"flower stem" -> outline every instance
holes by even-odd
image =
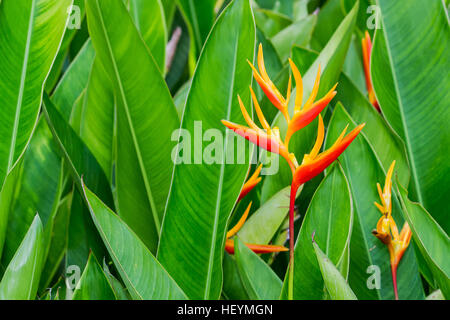
[[[289,220],[289,239],[290,245],[289,247],[290,251],[289,260],[290,258],[289,267],[289,271],[288,294],[288,299],[293,301],[293,285],[294,263],[294,226],[295,200],[298,189],[298,186],[292,184],[291,187],[290,199]]]
[[[394,264],[391,263],[392,278],[394,291],[395,299],[395,300],[399,300],[398,294],[397,279],[397,264],[394,263]]]

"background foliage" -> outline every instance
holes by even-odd
[[[290,169],[281,159],[278,174],[265,176],[241,203],[237,199],[248,174],[256,168],[248,159],[242,164],[174,164],[171,156],[177,141],[176,129],[182,128],[194,135],[196,122],[201,121],[203,130],[216,129],[226,135],[221,119],[242,123],[237,95],[250,107],[249,85],[253,86],[265,116],[285,134],[287,128],[282,117],[254,83],[247,61],[254,62],[257,46],[262,43],[268,73],[281,92],[286,92],[289,76],[288,57],[294,61],[303,75],[305,95],[311,92],[317,69],[321,66],[320,98],[338,81],[337,95],[322,113],[326,127],[325,149],[331,146],[345,126],[367,123],[362,133],[326,172],[305,184],[297,197],[294,287],[294,299],[394,299],[388,249],[371,233],[381,215],[372,203],[379,200],[375,183],[382,183],[393,159],[397,162],[393,193],[393,216],[400,228],[406,220],[412,228],[413,240],[400,263],[397,282],[400,299],[450,298],[450,254],[448,203],[450,168],[448,157],[450,110],[450,39],[448,1],[329,0],[1,0],[0,5],[0,233],[0,299],[287,299],[287,253],[255,255],[244,243],[286,245]],[[370,104],[364,76],[361,41],[367,28],[373,40],[371,75],[381,114]],[[299,159],[313,147],[318,125],[315,121],[292,138],[291,148]],[[253,204],[249,219],[234,239],[235,255],[224,252],[227,229],[236,223],[250,200]],[[369,287],[370,265],[380,269],[380,286]],[[208,147],[206,143],[189,151],[194,158]],[[278,155],[263,153],[260,161],[274,161]],[[231,152],[231,147],[225,143],[222,151]]]

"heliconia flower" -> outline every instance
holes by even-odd
[[[242,216],[236,225],[231,229],[227,232],[225,246],[225,250],[230,254],[234,254],[234,240],[230,238],[232,238],[244,225],[249,213],[252,203],[250,203]],[[288,250],[286,247],[282,246],[269,245],[249,244],[245,243],[245,245],[255,253],[267,253],[287,251]]]
[[[376,108],[378,112],[381,112],[378,102],[375,95],[371,78],[370,69],[370,62],[372,50],[372,42],[369,34],[366,30],[365,34],[365,38],[362,39],[362,48],[364,68],[365,75],[366,85],[368,92],[369,100],[374,107]]]
[[[287,160],[293,170],[295,166],[295,160],[292,154],[289,153],[287,148],[281,138],[279,130],[277,127],[271,128],[269,125],[262,112],[256,97],[251,87],[250,88],[253,101],[257,115],[264,130],[258,127],[253,120],[252,120],[239,96],[238,99],[242,114],[249,127],[247,127],[230,122],[226,120],[222,120],[222,122],[225,126],[246,139],[262,148],[274,153],[279,154]]]
[[[289,61],[294,77],[296,84],[296,94],[293,118],[288,123],[288,127],[285,140],[285,145],[288,146],[290,139],[294,133],[303,128],[312,122],[323,110],[337,94],[336,90],[337,84],[321,99],[316,102],[314,102],[317,96],[319,88],[321,71],[319,66],[316,78],[311,95],[302,107],[303,91],[303,84],[301,75],[298,69],[290,58]]]
[[[261,177],[259,177],[262,167],[262,164],[260,164],[253,174],[245,183],[242,189],[241,190],[238,200],[239,201],[247,195],[261,180]]]
[[[344,137],[348,126],[344,130],[332,146],[327,150],[319,154],[319,152],[324,140],[324,126],[322,117],[319,115],[318,135],[315,143],[310,153],[304,156],[302,164],[297,167],[293,175],[293,179],[291,187],[290,200],[290,232],[293,232],[290,235],[291,246],[293,247],[294,243],[293,227],[294,219],[294,214],[295,198],[299,187],[303,184],[312,179],[322,172],[338,158],[352,142],[357,136],[366,124],[361,124],[351,131],[348,135]]]
[[[392,215],[391,189],[392,185],[392,177],[395,164],[395,160],[394,160],[387,173],[384,187],[383,190],[378,182],[377,185],[378,192],[381,200],[381,204],[375,202],[376,207],[380,210],[382,216],[378,221],[376,229],[371,232],[387,246],[389,251],[392,276],[395,297],[398,301],[397,274],[397,268],[405,252],[409,245],[411,239],[412,233],[408,223],[405,222],[399,235],[398,229]]]
[[[292,294],[294,242],[294,215],[295,197],[300,186],[320,173],[334,161],[351,143],[363,128],[364,124],[357,127],[345,137],[345,130],[329,150],[319,153],[323,142],[324,134],[323,121],[320,114],[336,94],[336,84],[321,100],[315,101],[319,90],[321,72],[319,67],[311,95],[303,105],[303,86],[301,74],[295,64],[290,59],[289,61],[296,84],[296,93],[293,116],[291,120],[288,108],[292,82],[290,77],[289,79],[286,98],[285,99],[270,79],[265,68],[262,48],[260,44],[258,55],[258,70],[249,62],[256,80],[269,100],[283,115],[287,124],[287,133],[284,141],[281,139],[279,129],[275,127],[271,128],[261,110],[254,92],[250,86],[253,103],[262,129],[257,126],[248,113],[239,96],[238,99],[241,110],[248,127],[233,123],[226,120],[221,120],[224,125],[246,139],[264,149],[282,156],[288,163],[293,175],[291,189],[289,217],[290,258],[289,289],[288,297],[292,299]],[[299,165],[294,153],[289,152],[289,142],[293,134],[311,123],[319,115],[319,132],[317,140],[311,152],[303,157],[303,164]],[[248,245],[254,252],[268,252],[272,249],[276,251],[287,248],[281,247]],[[227,252],[234,252],[234,242],[227,236],[226,247]]]

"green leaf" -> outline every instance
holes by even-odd
[[[341,0],[328,0],[324,6],[320,10],[318,14],[317,26],[314,30],[311,45],[312,49],[319,51],[324,47],[332,36],[336,29],[341,23],[345,16],[343,11],[341,7]],[[355,17],[356,19],[357,12],[355,12]]]
[[[279,298],[282,286],[282,282],[279,278],[266,262],[265,262],[248,248],[237,236],[234,241],[236,260],[240,276],[249,296],[253,300],[274,300]]]
[[[315,26],[317,21],[317,16],[311,15],[303,19],[296,21],[292,24],[279,32],[271,39],[274,46],[277,50],[279,54],[282,61],[286,62],[291,53],[291,49],[293,45],[304,46],[308,44],[310,40]]]
[[[44,252],[43,243],[43,227],[38,215],[35,218],[16,253],[8,266],[0,283],[0,300],[27,300],[34,299],[37,293]]]
[[[349,281],[350,285],[359,299],[394,299],[389,253],[387,247],[371,233],[376,227],[377,223],[381,216],[374,204],[375,201],[379,202],[376,184],[379,183],[384,185],[385,173],[370,145],[361,133],[339,158],[350,186],[354,211],[354,221],[350,249],[350,264]],[[411,245],[406,251],[399,265],[397,272],[398,291],[400,299],[423,299],[424,295],[414,251]],[[355,122],[338,103],[331,118],[324,149],[329,149],[347,125],[349,131],[355,127]],[[392,197],[392,203],[393,217],[399,227],[403,225],[401,210],[395,197]],[[378,280],[378,274],[380,282],[371,279]]]
[[[169,299],[186,299],[185,295],[175,282],[163,268],[135,233],[94,194],[83,185],[84,195],[85,199],[88,203],[92,218],[122,279],[127,287],[129,292],[133,299],[148,299],[152,300]]]
[[[7,265],[11,260],[33,221],[37,212],[45,231],[44,257],[48,249],[53,226],[53,221],[59,201],[62,185],[62,169],[61,160],[57,153],[57,149],[53,142],[51,133],[44,119],[40,119],[35,132],[24,155],[22,172],[18,181],[15,196],[8,208],[9,214],[6,236],[7,240],[5,244],[2,259],[2,264]]]
[[[49,239],[50,245],[45,263],[42,270],[39,288],[39,292],[41,292],[50,286],[52,280],[58,270],[59,266],[60,266],[67,249],[69,224],[70,216],[70,212],[72,201],[72,193],[70,193],[60,201],[53,223],[51,238]]]
[[[291,18],[283,14],[277,13],[277,12],[265,9],[256,9],[254,13],[257,27],[268,37],[272,37],[279,32],[293,23]]]
[[[325,249],[325,253],[333,263],[339,267],[345,278],[347,278],[348,262],[345,256],[349,248],[353,221],[353,213],[352,200],[348,183],[341,166],[337,163],[329,170],[316,191],[310,203],[302,224],[294,249],[294,299],[324,299],[324,280],[321,274],[320,261],[318,265],[311,242],[311,238],[315,233],[315,240],[319,246]],[[287,297],[288,276],[285,277],[283,296]]]
[[[173,163],[171,159],[172,144],[170,143],[172,132],[179,127],[179,120],[169,91],[154,61],[121,0],[103,1],[96,0],[87,2],[87,15],[90,34],[99,60],[113,83],[117,106],[117,138],[116,181],[118,212],[123,219],[141,238],[152,251],[156,251],[161,222],[172,175]]]
[[[179,7],[185,18],[187,22],[189,29],[190,36],[193,41],[195,55],[198,56],[204,44],[213,25],[215,17],[214,10],[215,5],[214,1],[206,1],[184,0],[177,0]]]
[[[354,84],[345,74],[341,74],[338,87],[338,93],[335,100],[342,102],[348,112],[357,123],[367,123],[362,133],[375,152],[386,172],[393,161],[396,160],[396,171],[403,185],[408,185],[410,177],[410,173],[409,166],[406,154],[406,150],[403,142],[389,126],[383,118],[363,94],[356,88]]]
[[[52,64],[63,36],[67,18],[67,9],[73,0],[25,0],[21,1],[5,0],[0,3],[0,52],[4,53],[0,59],[0,77],[2,81],[0,85],[0,117],[3,121],[0,130],[0,188],[3,184],[6,176],[26,147],[37,122],[42,96],[44,83]]]
[[[68,166],[74,181],[81,191],[81,177],[84,177],[85,182],[100,196],[105,203],[112,206],[113,203],[111,189],[104,173],[93,155],[80,138],[58,111],[47,95],[44,93],[44,98],[43,111],[52,134],[61,154]]]
[[[161,74],[165,75],[165,63],[167,36],[165,17],[162,5],[160,0],[149,1],[147,0],[128,0],[129,2],[130,14],[138,30],[141,34],[154,59],[160,70]]]
[[[320,268],[328,294],[329,294],[332,300],[357,300],[357,298],[348,284],[346,280],[338,269],[322,250],[318,247],[317,243],[313,242],[313,245],[317,260],[319,264]]]
[[[238,93],[246,106],[250,106],[250,94],[247,86],[251,83],[251,71],[246,60],[253,58],[255,41],[255,31],[249,0],[235,0],[221,13],[204,47],[195,73],[187,100],[180,133],[184,136],[179,145],[187,144],[185,136],[193,137],[196,145],[202,137],[197,137],[200,123],[203,131],[211,129],[220,136],[214,138],[223,140],[223,146],[214,141],[204,149],[189,145],[182,152],[194,155],[194,164],[181,163],[175,166],[171,191],[166,209],[158,252],[158,258],[191,299],[217,299],[220,295],[222,284],[222,262],[227,222],[241,189],[248,170],[248,160],[238,164],[234,155],[232,160],[234,164],[225,164],[225,155],[235,148],[230,141],[233,134],[226,133],[225,126],[221,123],[222,119],[238,122],[243,120],[237,100]],[[217,147],[215,160],[210,165],[208,149]],[[208,163],[203,163],[203,153]],[[249,153],[246,147],[245,156]]]
[[[63,70],[65,67],[65,63],[70,57],[71,53],[79,51],[73,50],[72,44],[76,43],[80,37],[80,33],[84,31],[79,29],[77,23],[80,22],[80,28],[85,28],[85,24],[83,24],[85,16],[85,0],[73,0],[73,4],[72,11],[69,18],[68,25],[63,38],[56,57],[48,77],[45,84],[45,91],[48,93],[52,92],[60,79],[61,73],[68,70]],[[78,14],[77,9],[79,9],[79,17]],[[68,14],[68,7],[66,11]]]
[[[231,300],[248,300],[250,299],[246,290],[242,282],[238,269],[236,259],[228,253],[225,253],[223,263],[223,287],[222,294],[226,299]]]
[[[425,2],[418,0],[410,1],[406,4],[385,0],[378,0],[377,3],[381,10],[382,28],[376,32],[372,56],[372,65],[371,69],[374,88],[383,113],[392,127],[404,141],[406,145],[417,200],[426,208],[447,233],[450,229],[450,221],[445,209],[448,199],[448,186],[450,182],[450,167],[448,163],[448,145],[450,141],[449,131],[444,129],[450,121],[448,102],[450,98],[450,81],[443,79],[442,71],[450,69],[450,60],[445,53],[450,51],[450,29],[448,23],[448,15],[442,1]],[[442,132],[436,128],[442,128]]]
[[[438,285],[446,299],[450,299],[450,264],[448,258],[448,254],[450,251],[450,240],[448,236],[445,232],[427,211],[420,204],[411,202],[408,198],[408,192],[399,184],[398,189],[400,196],[400,200],[405,217],[412,231],[414,240],[437,281]]]
[[[67,70],[57,86],[51,98],[58,110],[67,122],[72,118],[74,106],[76,102],[85,90],[89,80],[89,76],[95,56],[95,51],[90,40],[84,45]]]
[[[20,180],[20,176],[22,168],[23,160],[23,156],[21,156],[9,173],[6,177],[5,182],[0,189],[0,256],[1,258],[5,241],[8,223],[8,219],[10,214],[10,208],[15,199],[18,182]]]
[[[256,211],[251,215],[238,233],[239,238],[246,243],[263,244],[268,244],[272,239],[283,223],[289,211],[289,204],[290,186],[284,188],[267,201]],[[301,192],[300,188],[298,194]]]
[[[90,254],[88,262],[86,267],[84,271],[72,296],[72,300],[116,300],[116,297],[113,291],[112,287],[97,260],[93,254]]]
[[[113,174],[114,151],[115,109],[116,111],[113,89],[107,73],[106,73],[98,59],[95,59],[90,72],[89,81],[87,85],[85,99],[82,108],[81,117],[80,136],[95,157],[105,173],[111,183]]]

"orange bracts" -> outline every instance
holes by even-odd
[[[315,102],[319,88],[321,71],[319,66],[316,78],[311,95],[302,107],[303,91],[303,84],[301,75],[298,69],[290,58],[289,61],[294,77],[297,86],[294,109],[294,114],[292,120],[288,121],[288,126],[285,141],[287,147],[291,138],[294,133],[310,124],[323,110],[335,96],[337,92],[335,91],[337,84],[321,99],[319,101]]]
[[[261,180],[261,177],[259,177],[262,167],[262,164],[260,164],[253,174],[245,183],[242,189],[241,190],[238,200],[239,201],[247,195]]]
[[[372,44],[370,36],[368,32],[366,30],[365,34],[365,38],[362,39],[362,48],[364,68],[365,75],[366,85],[368,92],[369,100],[372,104],[377,110],[379,112],[381,112],[378,102],[376,98],[372,83],[370,72],[370,62],[372,50]]]
[[[225,250],[230,254],[234,254],[234,241],[235,240],[231,239],[244,225],[249,213],[252,204],[251,201],[246,210],[236,225],[232,229],[228,231],[226,237]],[[249,248],[256,253],[266,253],[286,251],[288,250],[286,247],[282,246],[267,245],[249,244],[244,244]]]
[[[388,247],[389,252],[395,298],[398,300],[397,278],[397,271],[398,265],[403,256],[404,253],[408,247],[412,236],[411,230],[407,222],[405,222],[399,235],[398,229],[392,215],[391,189],[392,185],[392,177],[395,164],[394,160],[387,173],[384,188],[382,191],[380,184],[377,182],[377,188],[381,201],[381,205],[375,202],[376,207],[379,209],[382,215],[377,224],[376,230],[371,231],[373,234]]]
[[[348,135],[344,137],[347,127],[343,131],[333,145],[327,150],[321,153],[319,153],[323,143],[324,137],[324,126],[322,117],[319,115],[318,135],[315,143],[310,153],[305,155],[301,165],[297,167],[293,175],[293,179],[291,187],[290,200],[290,230],[293,230],[295,199],[297,191],[301,185],[315,177],[323,171],[335,160],[341,155],[361,131],[365,124],[361,124],[351,131]],[[290,236],[291,246],[294,247],[293,232]]]
[[[291,81],[290,79],[287,91],[287,99],[284,98],[270,79],[268,75],[265,67],[262,47],[262,43],[259,46],[257,63],[258,61],[259,74],[258,72],[251,62],[247,60],[250,66],[253,70],[253,75],[265,94],[274,106],[282,112],[288,122],[289,117],[288,107],[291,85]]]
[[[258,55],[258,70],[249,62],[256,80],[269,100],[283,115],[287,123],[287,133],[283,142],[278,127],[271,128],[264,116],[251,86],[250,90],[258,119],[261,124],[262,128],[257,126],[248,113],[240,98],[238,99],[241,110],[248,127],[222,120],[223,124],[234,132],[262,148],[282,156],[288,163],[292,172],[293,178],[291,189],[289,220],[290,257],[289,292],[288,297],[292,299],[292,292],[294,241],[294,212],[295,198],[298,188],[303,184],[316,176],[332,163],[346,149],[359,133],[364,125],[358,126],[344,138],[346,129],[329,150],[320,153],[324,137],[324,130],[323,121],[320,114],[336,94],[336,84],[321,100],[315,101],[319,90],[321,72],[319,67],[311,95],[303,105],[303,84],[301,75],[296,65],[290,59],[289,61],[297,88],[296,92],[293,116],[290,116],[288,107],[291,91],[291,77],[289,80],[286,99],[282,95],[270,79],[265,69],[262,46],[260,44]],[[294,153],[289,152],[289,142],[293,134],[311,123],[319,115],[319,127],[317,140],[311,152],[303,157],[303,162],[299,165]],[[227,250],[234,250],[234,243],[228,239],[226,245]],[[252,248],[256,253],[259,248]]]

